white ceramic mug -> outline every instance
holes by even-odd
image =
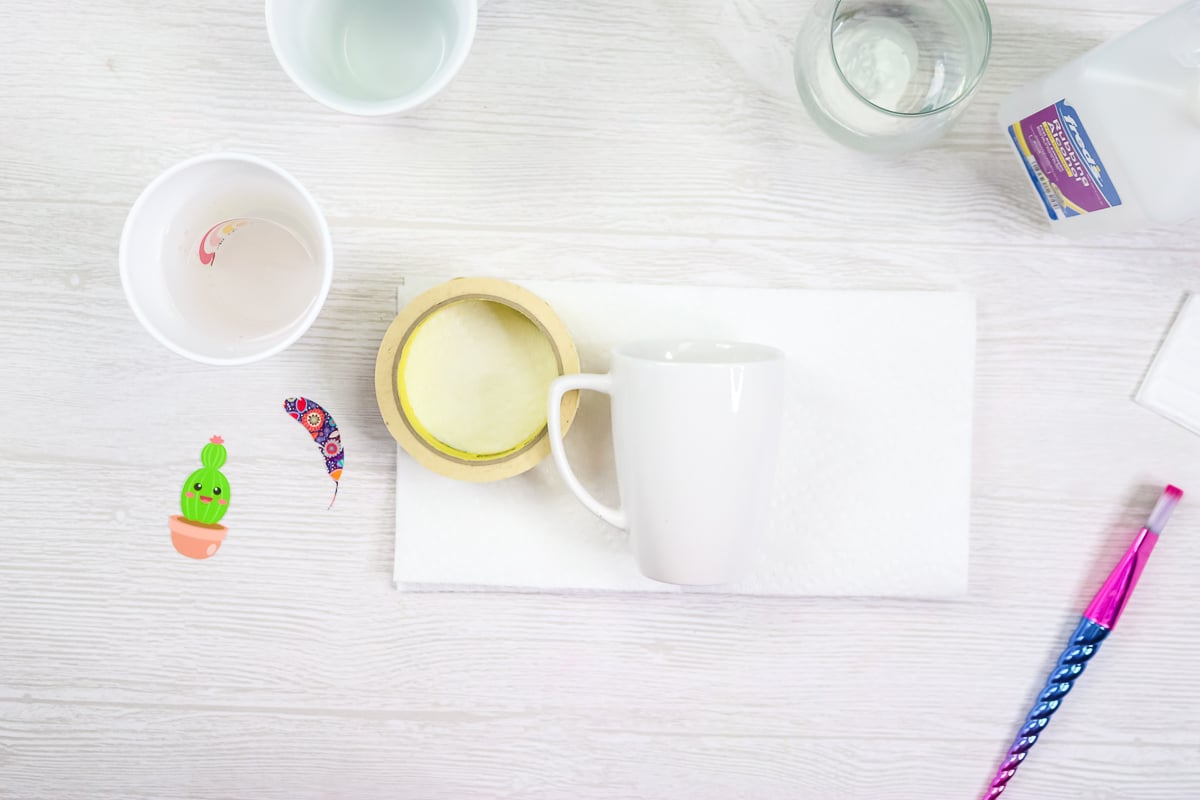
[[[298,339],[317,318],[331,286],[333,266],[332,243],[325,219],[312,196],[288,173],[262,159],[240,154],[218,154],[197,157],[173,166],[149,184],[132,206],[123,229],[119,251],[119,268],[125,295],[137,319],[155,338],[180,355],[205,363],[228,365],[249,363],[280,352]]]
[[[763,345],[736,342],[648,341],[615,347],[610,373],[569,375],[553,381],[548,400],[549,435],[554,459],[569,488],[587,508],[612,525],[629,531],[634,555],[642,572],[653,580],[682,585],[716,585],[734,580],[766,523],[780,435],[786,360],[782,351]],[[612,428],[621,508],[611,508],[599,502],[580,484],[568,462],[557,415],[564,394],[582,388],[612,395]]]
[[[266,0],[266,22],[271,45],[283,69],[308,96],[335,110],[366,116],[393,114],[413,110],[433,98],[447,86],[465,63],[476,33],[479,0]]]

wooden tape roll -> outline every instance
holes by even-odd
[[[375,374],[376,400],[387,428],[399,444],[424,467],[451,478],[479,482],[494,481],[518,475],[532,468],[551,453],[546,427],[501,452],[475,453],[462,450],[439,440],[417,419],[407,398],[403,372],[414,336],[431,317],[452,304],[470,301],[493,302],[512,309],[531,322],[546,339],[555,357],[558,376],[580,372],[579,356],[567,328],[547,303],[526,289],[506,281],[488,278],[459,278],[435,287],[419,295],[405,306],[386,331],[377,355]],[[560,411],[564,435],[574,419],[579,405],[578,392],[565,395]]]

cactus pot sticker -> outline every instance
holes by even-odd
[[[168,517],[173,546],[180,554],[196,559],[206,559],[216,552],[227,533],[227,528],[219,523],[227,511],[231,497],[230,484],[220,469],[226,461],[227,455],[221,436],[213,436],[200,452],[201,467],[190,474],[183,485],[180,497],[181,514]]]

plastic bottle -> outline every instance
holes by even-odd
[[[1053,230],[1070,235],[1097,235],[1155,225],[1174,224],[1200,215],[1200,0],[1192,1],[1093,51],[1011,95],[1000,106],[1000,120],[1030,178],[1036,199],[1050,218]]]

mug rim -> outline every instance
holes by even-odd
[[[661,338],[641,340],[617,345],[612,351],[615,358],[622,358],[646,364],[660,365],[678,369],[689,368],[704,368],[716,366],[750,366],[758,364],[772,364],[786,361],[787,354],[777,347],[756,342],[728,339],[683,338]],[[715,350],[725,348],[740,351],[741,357],[724,359],[706,358],[699,360],[676,360],[667,355],[672,350],[696,345]]]
[[[252,363],[271,357],[288,348],[302,337],[316,320],[322,310],[332,284],[333,262],[332,240],[327,221],[315,199],[303,185],[289,173],[271,162],[256,156],[233,152],[222,152],[195,156],[176,163],[159,174],[144,188],[132,205],[126,217],[119,244],[118,263],[123,292],[135,317],[145,330],[172,352],[200,363],[223,366],[234,366]],[[170,339],[152,323],[135,297],[129,259],[130,243],[135,222],[158,189],[181,172],[198,164],[231,160],[261,167],[279,176],[294,188],[319,223],[318,232],[325,254],[322,263],[322,282],[315,301],[304,316],[295,323],[294,329],[278,343],[258,352],[236,357],[215,357],[188,349]]]
[[[377,100],[357,100],[340,93],[328,91],[317,83],[302,80],[277,42],[276,31],[277,13],[272,9],[284,0],[265,0],[265,18],[269,42],[278,63],[293,83],[312,99],[332,110],[363,117],[373,117],[393,115],[415,110],[431,100],[447,88],[465,64],[473,45],[477,29],[479,0],[465,0],[470,7],[470,13],[465,21],[466,32],[462,38],[463,45],[455,49],[449,58],[430,79],[415,92],[396,98]]]

